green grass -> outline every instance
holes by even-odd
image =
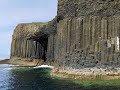
[[[95,85],[104,86],[120,86],[120,80],[81,80],[83,81],[77,80],[73,80],[74,83],[78,84],[82,84],[84,86],[91,86]]]
[[[71,81],[79,85],[81,85],[86,88],[92,90],[120,90],[120,80],[92,80],[94,81],[90,80],[87,81],[86,79],[85,81],[83,80],[84,81],[76,80]]]
[[[67,78],[53,77],[58,80],[63,80],[75,83],[76,84],[81,86],[86,90],[120,90],[120,80],[79,80],[68,78]]]

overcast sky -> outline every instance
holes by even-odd
[[[45,22],[53,19],[57,14],[57,0],[0,0],[0,59],[2,59],[9,58],[10,52],[10,47],[12,36],[13,31],[15,28],[15,26],[19,23],[37,22]]]

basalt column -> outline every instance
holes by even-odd
[[[63,0],[59,0],[58,9],[57,29],[55,49],[55,57],[56,63],[57,61],[60,66],[68,67],[76,69],[79,69],[85,67],[97,67],[108,66],[119,67],[120,63],[120,15],[119,4],[120,6],[120,1],[108,0]]]
[[[40,42],[36,41],[29,40],[23,39],[24,40],[14,39],[12,42],[11,53],[11,57],[15,57],[14,56],[16,57],[29,58],[33,59],[31,58],[36,59],[41,59],[45,56],[44,55],[46,49],[44,45],[43,47]]]
[[[41,24],[33,23],[34,24],[30,23],[32,24],[21,24],[17,26],[14,32],[12,41],[11,50],[11,62],[17,64],[23,64],[23,65],[27,63],[28,65],[30,62],[30,65],[35,65],[40,64],[45,61],[46,61],[47,45],[48,41],[48,37],[34,37],[36,36],[35,32],[39,30],[40,28],[41,30]]]

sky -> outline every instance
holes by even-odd
[[[17,24],[22,23],[39,22],[46,22],[52,20],[57,14],[57,0],[0,0],[0,60],[3,59],[9,58],[10,56],[10,51],[12,36],[14,30]]]

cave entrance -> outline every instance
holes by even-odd
[[[40,56],[42,60],[43,59],[45,63],[47,59],[47,49],[48,43],[48,39],[47,35],[39,38],[39,42],[43,48],[43,50],[41,50],[42,54],[42,56]]]

